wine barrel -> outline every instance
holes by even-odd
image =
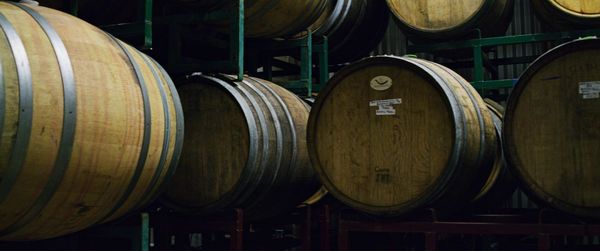
[[[596,1],[566,0],[532,0],[532,4],[538,17],[542,20],[544,24],[556,29],[563,30],[578,28],[600,28],[600,2]]]
[[[368,1],[358,0],[329,0],[324,16],[310,26],[314,37],[317,39],[327,35],[328,41],[329,62],[332,64],[338,64],[357,60],[368,55],[381,41],[388,27],[389,13],[385,0],[372,0]]]
[[[291,36],[309,28],[322,14],[326,9],[327,5],[330,0],[298,0],[292,1],[270,0],[246,0],[244,9],[245,34],[247,37],[272,38]],[[229,31],[226,20],[207,23],[224,31]],[[234,9],[238,0],[228,0],[218,10]],[[205,3],[204,0],[184,1],[190,6]],[[182,1],[174,1],[180,3]]]
[[[306,147],[306,125],[308,118],[309,106],[290,92],[270,82],[248,76],[241,82],[233,82],[231,76],[194,76],[190,81],[179,86],[183,109],[186,114],[186,137],[179,167],[165,193],[163,202],[180,211],[204,214],[218,214],[234,208],[244,208],[246,215],[252,219],[264,219],[294,208],[318,189],[318,182],[311,168]]]
[[[520,182],[523,189],[541,206],[548,206],[581,216],[600,217],[600,170],[598,166],[600,161],[600,98],[600,64],[597,59],[600,55],[600,39],[573,41],[555,48],[541,56],[527,68],[518,81],[508,101],[504,127],[505,152],[509,166]]]
[[[78,231],[98,223],[112,220],[146,204],[153,199],[175,167],[182,142],[182,114],[176,91],[167,74],[152,59],[96,28],[72,16],[47,8],[0,1],[0,62],[2,69],[0,84],[0,240],[34,240],[50,238]]]
[[[490,36],[503,35],[506,31],[512,17],[514,0],[470,0],[464,1],[442,0],[421,0],[417,1],[395,0],[387,0],[388,5],[397,18],[398,25],[409,35],[409,39],[416,40],[420,39],[437,40],[447,40],[455,38],[460,38],[470,34],[475,36],[475,30],[480,30],[482,36]]]
[[[516,189],[516,182],[507,167],[502,148],[502,142],[501,138],[502,132],[502,122],[505,109],[499,104],[492,100],[486,98],[484,101],[492,117],[497,138],[496,150],[491,172],[486,182],[476,197],[471,202],[476,206],[487,208],[495,207],[506,201],[514,192]]]
[[[483,101],[469,83],[452,71],[440,65],[419,59],[384,56],[378,56],[361,60],[339,71],[317,98],[310,115],[308,130],[308,142],[311,161],[321,180],[331,194],[345,204],[368,213],[380,215],[396,215],[425,207],[431,207],[446,211],[468,202],[479,192],[490,172],[495,148],[496,138],[493,121]]]

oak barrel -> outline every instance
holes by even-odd
[[[318,182],[311,168],[306,145],[306,126],[310,107],[293,94],[279,86],[264,80],[246,76],[242,82],[234,82],[232,77],[224,75],[212,76],[195,75],[186,83],[178,85],[184,111],[186,115],[186,137],[179,167],[165,193],[163,201],[168,205],[183,212],[192,212],[202,214],[218,214],[236,208],[245,209],[245,215],[253,219],[264,219],[292,209],[319,189]]]
[[[514,0],[467,0],[463,1],[445,0],[419,0],[415,1],[397,0],[387,0],[388,5],[393,13],[395,14],[398,25],[409,35],[409,39],[449,40],[450,39],[460,38],[469,35],[476,35],[478,29],[483,37],[492,36],[503,35],[508,27],[513,11]]]
[[[310,115],[308,130],[308,142],[311,161],[321,180],[331,194],[343,203],[365,212],[380,215],[397,215],[425,207],[431,207],[447,210],[469,202],[481,189],[490,172],[495,149],[496,135],[493,122],[484,102],[468,82],[450,70],[440,65],[419,59],[384,56],[378,56],[361,60],[339,71],[317,98]]]
[[[473,206],[483,208],[494,208],[500,205],[508,199],[513,194],[516,189],[516,183],[506,164],[502,147],[502,138],[501,140],[503,119],[505,110],[504,107],[492,100],[486,98],[484,101],[492,117],[497,137],[496,149],[492,166],[492,170],[485,183],[476,197],[472,200]]]
[[[78,231],[98,223],[112,220],[144,205],[152,200],[175,168],[182,142],[183,119],[177,93],[168,76],[152,59],[89,24],[67,14],[46,8],[0,1],[0,64],[2,68],[0,84],[0,240],[34,240],[50,238]]]
[[[131,0],[124,1],[122,0],[104,0],[100,1],[94,0],[35,0],[42,6],[56,9],[65,12],[72,13],[74,7],[73,2],[76,1],[76,5],[77,17],[97,26],[136,22],[140,20],[135,18],[142,16],[142,8],[140,7],[141,1]],[[118,5],[118,9],[114,7]]]
[[[505,116],[504,133],[505,152],[509,165],[519,180],[523,189],[541,206],[549,206],[577,215],[593,217],[600,217],[600,140],[600,64],[597,59],[600,55],[600,39],[589,39],[566,43],[551,50],[540,57],[527,68],[518,81],[509,99]]]
[[[330,0],[321,18],[311,25],[310,29],[313,33],[314,39],[319,39],[324,36],[327,36],[328,42],[329,62],[332,64],[337,64],[354,61],[366,56],[380,43],[387,30],[389,18],[389,12],[385,0],[372,0],[368,1],[358,0]]]
[[[322,16],[330,0],[296,0],[292,1],[270,0],[246,0],[244,9],[245,35],[249,37],[271,38],[291,36],[309,28],[309,26]],[[224,0],[228,4],[221,4],[221,7],[215,10],[235,9],[235,4],[237,4],[237,0]],[[210,24],[224,31],[229,31],[226,20],[221,20]],[[205,0],[196,0],[184,1],[191,6],[205,3]],[[177,0],[173,2],[183,2]],[[209,4],[214,1],[208,1]]]
[[[544,24],[556,29],[566,30],[576,28],[600,28],[600,1],[566,0],[531,0],[532,4],[536,12],[537,16],[541,19]]]

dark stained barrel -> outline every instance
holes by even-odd
[[[310,27],[316,40],[323,36],[327,36],[329,44],[329,60],[331,64],[336,64],[354,61],[366,56],[380,43],[384,36],[388,26],[389,16],[389,11],[384,0],[372,0],[368,1],[358,0],[330,0],[322,18],[316,22]]]
[[[445,211],[466,204],[479,193],[490,172],[496,145],[496,134],[493,121],[483,100],[467,81],[445,67],[425,60],[387,56],[379,56],[364,59],[339,71],[317,98],[310,115],[308,131],[308,142],[311,161],[321,180],[331,194],[340,201],[359,210],[378,215],[397,215],[425,207],[432,207]]]
[[[294,208],[318,189],[318,183],[310,164],[308,157],[306,142],[306,126],[310,107],[293,94],[279,86],[258,78],[246,77],[243,82],[233,82],[232,77],[226,76],[213,77],[207,76],[195,76],[186,83],[179,86],[183,109],[186,114],[186,137],[180,164],[164,196],[164,201],[180,211],[207,214],[215,214],[236,208],[244,208],[249,218],[262,219],[270,217]]]
[[[486,37],[489,36],[504,35],[512,17],[514,0],[468,0],[464,1],[444,0],[420,0],[416,1],[396,0],[387,0],[388,5],[396,17],[399,25],[412,39],[446,40],[464,37],[467,35],[476,35],[475,29],[481,31],[481,35]]]
[[[519,180],[522,188],[542,206],[548,206],[577,215],[593,217],[600,217],[600,140],[600,64],[597,60],[600,56],[600,39],[595,39],[575,41],[561,45],[544,54],[529,66],[519,79],[509,99],[505,116],[504,131],[505,154],[510,167]]]
[[[491,172],[487,180],[479,193],[472,201],[473,204],[482,208],[496,208],[508,199],[513,194],[516,189],[516,182],[509,170],[506,164],[502,147],[501,135],[502,135],[502,122],[504,115],[504,108],[499,104],[492,100],[486,98],[484,100],[491,115],[494,123],[494,127],[497,135],[496,149]]]
[[[248,37],[271,38],[291,36],[309,28],[311,24],[318,20],[327,7],[329,0],[296,0],[292,1],[270,0],[245,0],[245,35]],[[215,10],[232,9],[237,0],[223,0],[227,4],[219,4],[222,6]],[[224,20],[208,24],[228,32],[226,20]],[[195,1],[186,1],[190,7],[198,4],[213,3],[214,1],[197,0]],[[173,1],[177,3],[183,1]]]
[[[566,30],[576,28],[600,28],[600,1],[564,0],[532,0],[533,7],[544,25],[547,25],[556,29]]]
[[[47,239],[75,232],[103,222],[112,220],[148,204],[158,193],[176,166],[183,138],[183,116],[177,93],[168,76],[152,59],[95,27],[70,15],[47,8],[0,1],[0,62],[2,74],[0,78],[0,241],[19,241]]]

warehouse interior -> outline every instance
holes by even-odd
[[[600,1],[576,0],[41,0],[0,1],[0,188],[0,251],[190,251],[211,250],[308,251],[312,250],[499,251],[600,250],[600,38]]]

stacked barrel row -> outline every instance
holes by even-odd
[[[504,35],[512,19],[515,0],[470,0],[466,1],[434,0],[407,1],[401,0],[311,0],[289,1],[265,0],[246,0],[244,4],[245,36],[252,38],[272,38],[295,39],[302,38],[309,29],[317,40],[325,35],[329,40],[330,63],[334,64],[354,61],[368,55],[381,41],[388,26],[389,12],[393,14],[395,23],[412,42],[435,41],[449,41],[459,39],[496,36]],[[545,27],[552,30],[562,30],[600,27],[600,5],[594,1],[566,0],[535,0],[531,2],[537,15]],[[131,22],[135,17],[137,11],[135,1],[108,0],[104,1],[78,0],[78,12],[81,17],[95,24],[101,25]],[[238,0],[217,1],[213,0],[159,0],[154,5],[155,13],[159,20],[170,15],[218,13],[229,10],[234,16]],[[211,27],[223,33],[230,32],[231,20],[221,19],[200,22],[205,26]],[[63,0],[40,0],[41,5],[68,10],[70,2]],[[113,6],[120,6],[119,10],[114,10]],[[187,48],[191,52],[199,48]]]
[[[368,55],[379,43],[382,39],[388,26],[389,12],[384,0],[373,0],[369,1],[355,0],[311,0],[289,1],[267,0],[245,1],[245,28],[245,36],[252,38],[282,38],[290,40],[298,39],[306,36],[307,31],[311,31],[314,38],[319,40],[326,36],[329,42],[329,58],[331,63],[342,63],[356,60]],[[212,12],[235,9],[236,1],[201,1],[172,0],[171,4],[176,3],[175,10],[185,7],[195,8],[197,12]],[[209,26],[215,27],[222,32],[228,32],[231,22],[227,20],[204,22]]]
[[[379,215],[399,215],[425,208],[436,208],[439,212],[448,213],[461,209],[487,192],[498,199],[511,194],[510,179],[498,165],[503,165],[501,158],[504,151],[512,174],[516,176],[521,188],[541,206],[556,208],[572,214],[588,217],[600,217],[600,185],[597,181],[600,177],[600,70],[596,59],[600,56],[600,38],[569,42],[544,54],[525,71],[517,83],[508,102],[503,129],[501,125],[501,108],[496,105],[486,105],[469,83],[452,71],[440,65],[420,59],[382,56],[364,59],[338,72],[317,99],[309,120],[308,142],[312,162],[323,183],[332,195],[344,203],[359,210]]]
[[[422,59],[380,56],[364,59],[338,72],[318,98],[311,113],[307,104],[286,90],[268,81],[250,77],[241,82],[227,75],[192,75],[180,82],[181,102],[172,82],[161,66],[145,55],[94,27],[68,15],[42,7],[3,2],[0,6],[0,42],[2,75],[0,83],[0,235],[3,240],[31,240],[48,238],[75,232],[96,224],[109,221],[148,204],[164,189],[163,202],[179,211],[212,214],[235,208],[245,208],[251,217],[258,219],[274,216],[292,208],[317,190],[316,174],[332,195],[345,204],[366,212],[381,215],[399,215],[430,206],[450,213],[462,205],[497,199],[513,191],[502,157],[504,148],[509,165],[525,190],[540,202],[580,215],[597,217],[600,197],[596,195],[600,146],[599,72],[595,60],[600,52],[598,39],[577,41],[557,48],[537,60],[520,79],[509,101],[503,130],[501,124],[502,111],[497,105],[483,100],[467,81],[446,67]],[[331,27],[344,27],[362,15],[372,1],[357,1],[360,9],[351,9],[349,2],[306,1],[326,13],[344,9],[348,14],[348,21],[331,20],[324,14],[306,18],[306,22],[327,35]],[[278,10],[282,1],[257,1],[247,6],[249,14],[253,7]],[[277,32],[287,33],[292,24],[286,24]],[[300,36],[297,31],[289,31],[290,36]],[[265,27],[256,25],[257,35]],[[298,15],[315,14],[297,11]],[[183,142],[184,123],[187,131]]]
[[[408,39],[418,43],[425,40],[444,41],[449,41],[457,39],[498,36],[504,35],[511,21],[514,7],[514,0],[471,0],[465,1],[435,0],[406,1],[402,0],[387,0],[388,6],[396,18],[398,26],[408,35]],[[566,30],[592,28],[600,28],[600,4],[596,1],[564,0],[533,0],[531,2],[538,17],[546,28],[550,30]]]

